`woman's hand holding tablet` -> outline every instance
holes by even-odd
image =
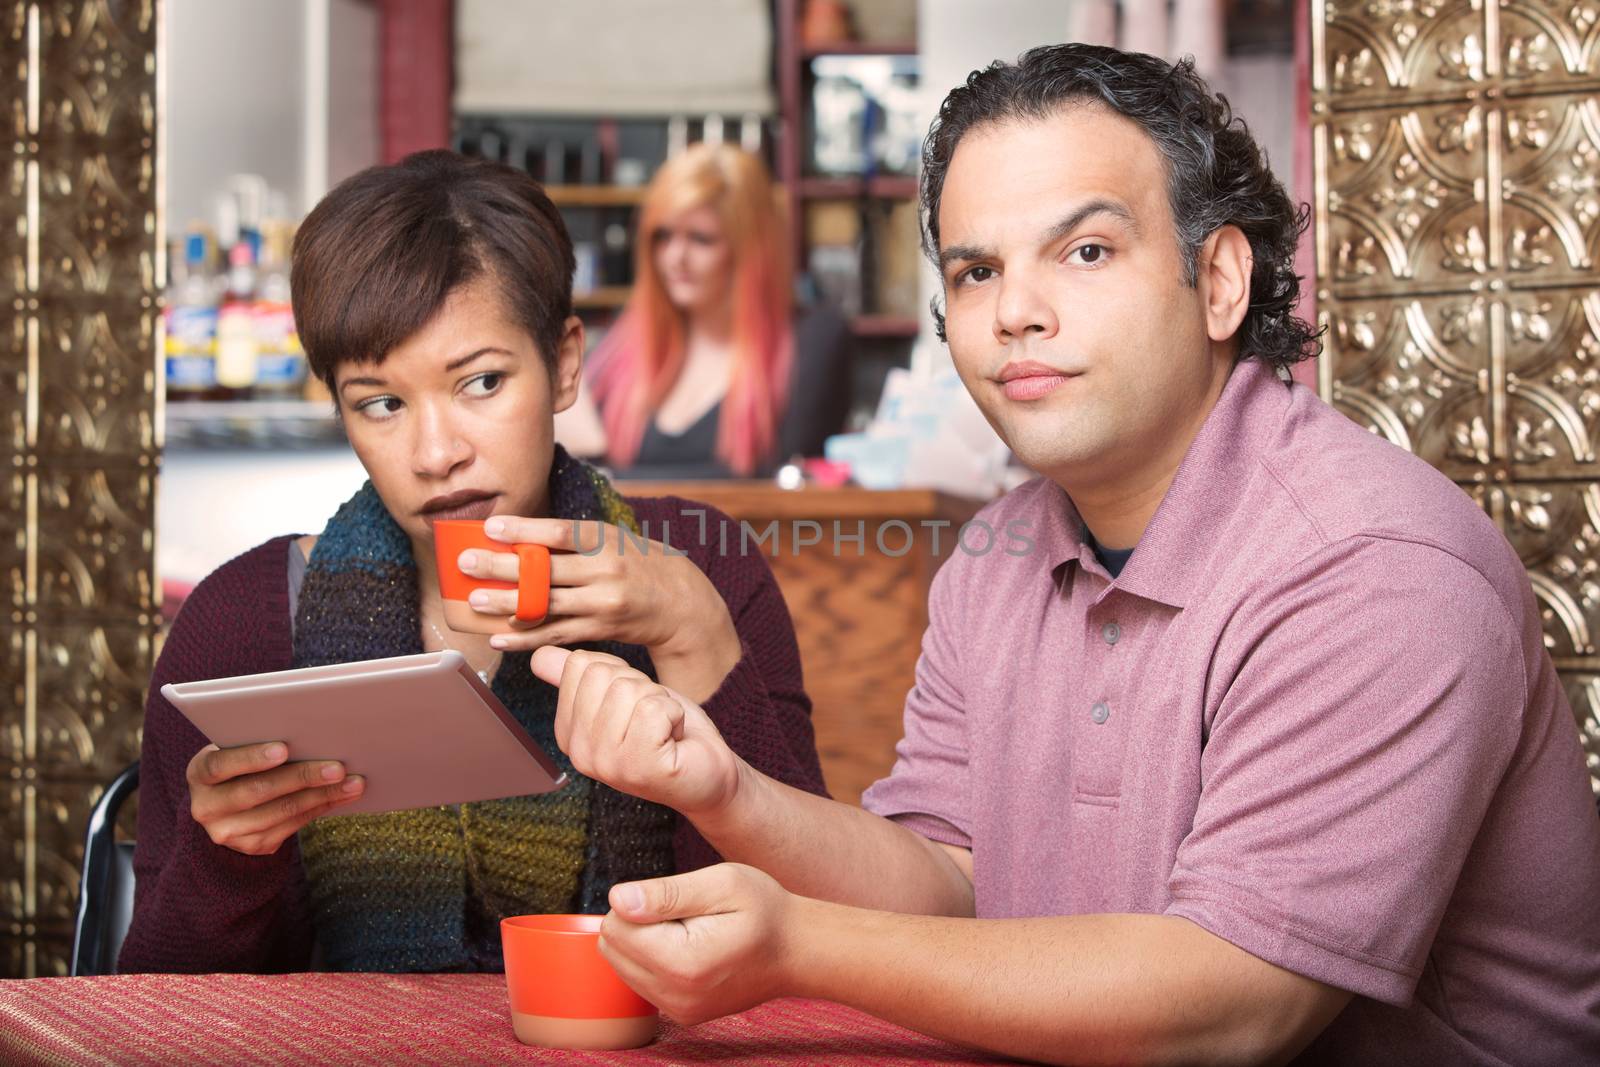
[[[190,762],[191,811],[215,842],[248,854],[270,853],[308,821],[322,815],[389,811],[550,792],[564,786],[566,777],[455,650],[162,686],[162,694],[213,742]]]
[[[270,855],[307,823],[362,795],[366,782],[360,775],[347,775],[341,762],[329,760],[288,763],[288,745],[277,741],[222,749],[213,743],[198,751],[185,771],[191,794],[191,814],[214,842],[247,855]]]

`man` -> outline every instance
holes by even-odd
[[[739,763],[698,708],[601,655],[539,649],[534,668],[561,686],[556,736],[582,772],[682,811],[732,864],[614,889],[603,948],[625,979],[680,1020],[699,1021],[782,995],[829,997],[919,1030],[1007,1054],[1059,1062],[1583,1063],[1600,1060],[1600,829],[1572,716],[1542,643],[1539,615],[1518,559],[1485,514],[1429,466],[1350,423],[1278,372],[1317,346],[1294,317],[1293,249],[1303,224],[1246,131],[1186,65],[1080,44],[1043,48],[976,74],[947,97],[926,147],[922,182],[927,244],[944,277],[942,332],[964,383],[1013,451],[1042,477],[988,506],[985,521],[1030,529],[1031,553],[956,554],[938,574],[897,766],[853,809],[773,783]]]

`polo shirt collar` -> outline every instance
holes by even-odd
[[[1081,518],[1066,492],[1051,482],[1042,531],[1052,570],[1073,560],[1126,592],[1182,609],[1190,599],[1209,551],[1238,507],[1259,456],[1275,438],[1290,400],[1290,390],[1270,366],[1253,359],[1240,362],[1232,371],[1222,393],[1187,452],[1172,483],[1121,574],[1113,581],[1094,554]]]

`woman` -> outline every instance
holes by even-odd
[[[611,651],[700,702],[744,758],[805,789],[822,790],[792,627],[775,582],[760,555],[714,554],[719,530],[695,538],[704,511],[678,499],[628,499],[553,444],[553,414],[574,402],[585,339],[571,308],[572,246],[557,212],[534,180],[507,167],[436,151],[365,171],[335,188],[308,217],[296,238],[292,283],[295,315],[312,368],[331,389],[350,442],[371,479],[316,536],[276,538],[219,568],[185,601],[154,672],[144,729],[133,920],[119,960],[121,970],[276,971],[310,967],[314,941],[324,965],[340,970],[427,971],[500,969],[498,919],[522,912],[602,911],[612,883],[715,862],[711,848],[678,815],[580,777],[557,794],[325,820],[365,786],[334,761],[285,764],[281,744],[216,750],[158,694],[162,684],[455,648],[492,680],[493,691],[569,775],[576,774],[553,740],[555,690],[530,675],[527,652],[544,644],[586,643]],[[578,519],[587,549],[598,534],[615,545],[624,527],[650,535],[673,525],[676,550],[558,554],[553,561],[549,622],[495,639],[453,632],[443,623],[430,524],[441,517],[505,518],[504,541],[533,540],[568,548]],[[464,552],[463,569],[484,576],[503,574],[511,553]],[[479,609],[503,616],[510,610],[492,598]]]
[[[640,476],[685,477],[765,474],[793,455],[821,455],[823,439],[841,428],[850,392],[842,368],[846,342],[844,324],[835,314],[811,313],[794,323],[789,246],[771,182],[759,158],[729,146],[700,144],[669,160],[656,175],[641,206],[636,256],[636,282],[627,307],[596,350],[589,380],[604,433],[591,447],[613,466]]]

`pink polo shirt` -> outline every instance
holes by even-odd
[[[1094,556],[1069,497],[1050,481],[1030,481],[980,514],[1001,536],[983,556],[959,551],[938,573],[896,767],[862,802],[935,840],[972,848],[977,915],[988,918],[1101,913],[1180,915],[1266,961],[1357,994],[1302,1059],[1305,1063],[1600,1064],[1600,826],[1570,708],[1545,649],[1531,586],[1517,557],[1488,516],[1444,476],[1251,361],[1237,367],[1125,569],[1113,581]]]

